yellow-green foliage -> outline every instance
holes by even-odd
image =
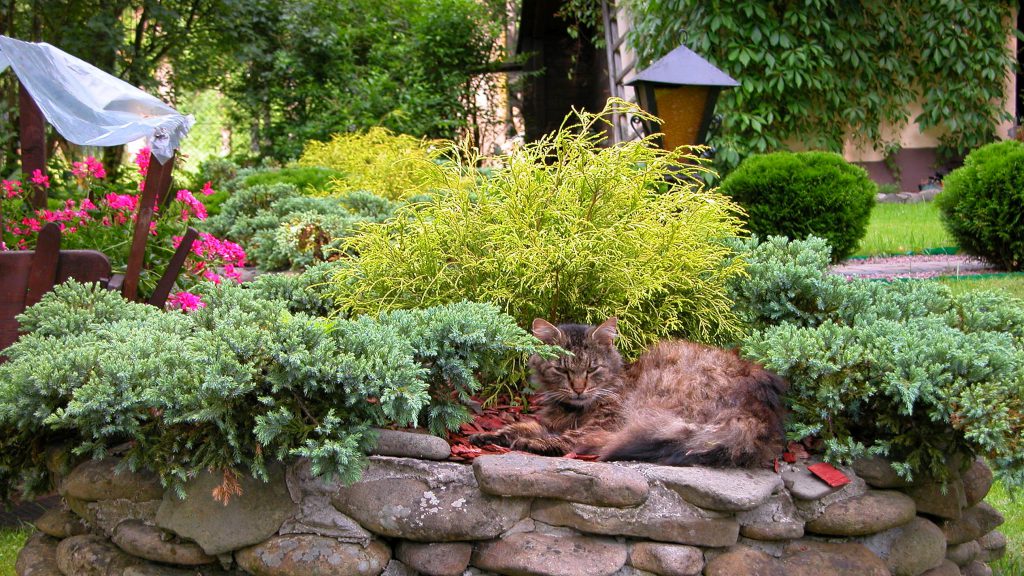
[[[337,194],[357,190],[369,191],[391,200],[398,200],[446,187],[450,173],[439,166],[446,147],[445,143],[399,134],[395,134],[384,128],[376,127],[364,133],[335,134],[329,142],[309,142],[298,162],[300,166],[321,166],[344,172],[345,178],[332,182],[331,191]]]
[[[622,348],[632,354],[659,339],[676,335],[710,342],[734,336],[736,324],[723,284],[740,273],[743,265],[729,258],[730,251],[719,240],[739,234],[738,207],[721,194],[703,188],[699,176],[705,169],[686,149],[668,153],[644,141],[599,148],[601,130],[615,107],[622,113],[627,103],[613,100],[601,114],[580,113],[568,119],[563,129],[514,153],[490,178],[479,181],[474,189],[450,189],[424,204],[401,209],[397,217],[382,224],[369,226],[349,240],[350,253],[360,255],[339,266],[332,291],[338,306],[346,312],[376,314],[387,310],[428,306],[467,299],[494,302],[526,326],[537,316],[557,322],[595,323],[613,315],[619,316]],[[459,165],[445,168],[460,173]]]

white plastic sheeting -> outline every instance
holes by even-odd
[[[92,146],[114,146],[145,138],[155,158],[164,163],[171,157],[194,123],[192,115],[183,115],[153,96],[97,68],[46,43],[28,43],[0,35],[0,73],[10,66],[39,107],[46,120],[65,138],[74,144]]]

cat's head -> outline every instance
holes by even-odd
[[[617,319],[613,316],[598,326],[570,324],[554,325],[542,319],[535,319],[532,326],[533,335],[546,344],[559,346],[572,353],[548,360],[535,355],[530,359],[531,381],[539,387],[546,403],[561,403],[580,408],[585,407],[596,401],[616,394],[622,366],[622,360],[614,342],[617,335]]]

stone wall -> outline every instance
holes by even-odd
[[[185,500],[163,490],[153,474],[117,472],[117,459],[81,463],[59,485],[67,507],[47,512],[17,560],[17,576],[205,576],[235,574],[267,576],[364,575],[651,575],[852,575],[945,576],[991,574],[986,563],[1004,554],[1006,541],[995,529],[1004,519],[983,500],[993,480],[990,470],[979,460],[945,487],[931,484],[908,486],[882,460],[864,461],[845,471],[853,482],[834,490],[806,471],[806,462],[784,465],[782,472],[668,467],[630,463],[597,463],[516,453],[478,458],[472,465],[447,461],[447,444],[430,437],[388,431],[380,445],[361,481],[347,487],[313,478],[305,462],[270,467],[270,483],[242,479],[242,494],[224,505],[211,497],[222,476],[208,473],[189,482]]]

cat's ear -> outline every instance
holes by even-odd
[[[551,345],[558,343],[562,338],[562,333],[558,328],[545,320],[539,318],[535,318],[532,324],[532,332],[534,336],[546,344]]]
[[[617,329],[617,317],[611,317],[597,327],[590,333],[590,337],[595,341],[603,345],[609,346],[613,345],[614,341],[618,334]]]

